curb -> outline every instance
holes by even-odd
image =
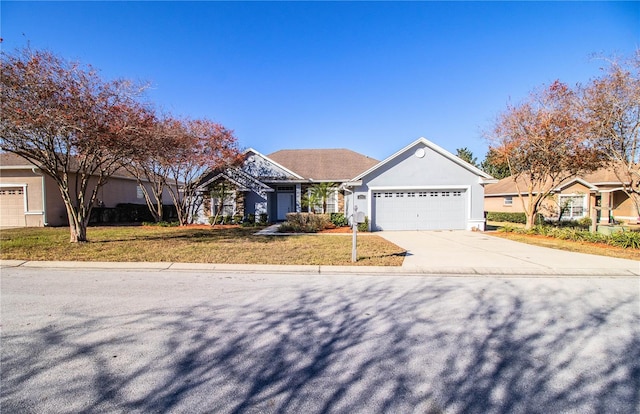
[[[280,265],[234,264],[182,263],[160,262],[93,262],[71,261],[40,261],[0,260],[0,268],[14,268],[18,267],[40,269],[88,269],[168,271],[194,271],[228,273],[312,274],[317,275],[348,274],[373,275],[425,275],[458,277],[481,277],[485,276],[496,277],[551,277],[555,276],[574,277],[640,277],[640,270],[601,268],[552,268],[530,267],[525,268],[473,267],[432,267],[410,266],[395,267],[371,266],[338,266],[316,265]]]

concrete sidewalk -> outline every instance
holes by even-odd
[[[427,275],[536,276],[640,276],[640,262],[623,259],[569,252],[535,246],[503,239],[479,232],[457,231],[386,231],[375,234],[407,250],[407,255],[401,267],[296,265],[218,264],[196,263],[141,262],[70,262],[0,260],[0,267],[59,268],[190,271],[256,273],[325,274],[418,274]]]

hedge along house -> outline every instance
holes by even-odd
[[[354,176],[378,163],[377,160],[347,149],[291,149],[277,151],[267,156],[251,148],[244,151],[244,162],[240,166],[220,171],[211,171],[204,175],[201,181],[200,190],[203,197],[197,220],[203,224],[216,215],[249,217],[251,215],[259,216],[265,213],[269,222],[285,221],[288,212],[319,211],[321,205],[303,206],[304,195],[308,193],[313,186],[323,182],[336,184],[327,201],[327,212],[337,212],[344,211],[344,196],[339,190],[339,186]],[[221,204],[215,189],[221,185],[227,186],[229,190]]]
[[[579,220],[583,218],[589,218],[596,224],[607,224],[621,220],[633,223],[640,222],[640,218],[633,202],[623,190],[623,183],[612,167],[599,169],[591,173],[575,177],[567,180],[552,190],[551,194],[544,200],[539,212],[548,220]],[[527,202],[528,196],[523,193],[523,200],[519,198],[516,183],[512,177],[507,177],[494,184],[487,186],[485,193],[485,210],[489,212],[503,212],[524,213],[522,201]],[[522,178],[519,182],[521,189],[527,188]]]
[[[369,227],[371,231],[389,230],[484,230],[484,185],[497,181],[484,172],[424,138],[420,138],[376,165],[363,172],[342,186],[346,193],[346,213],[349,217],[355,209],[369,218]]]

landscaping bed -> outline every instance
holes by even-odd
[[[640,261],[640,249],[625,248],[609,245],[611,244],[580,241],[566,240],[553,237],[535,234],[526,234],[514,232],[496,231],[490,231],[491,235],[525,243],[562,250],[582,253],[599,255]]]

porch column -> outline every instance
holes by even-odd
[[[588,209],[589,216],[591,220],[590,231],[592,232],[596,232],[597,230],[597,211],[596,207],[597,207],[596,203],[597,199],[597,193],[593,193],[589,194],[589,211]]]
[[[601,192],[601,215],[600,222],[603,224],[610,224],[611,208],[611,192]]]
[[[302,195],[301,184],[299,183],[295,185],[295,211],[299,213],[301,212],[301,207]]]

